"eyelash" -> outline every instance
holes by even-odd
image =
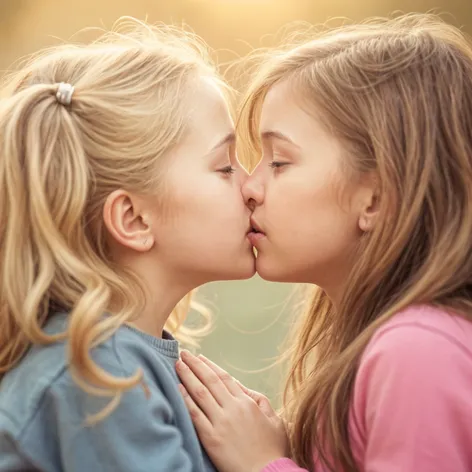
[[[276,161],[272,161],[269,163],[269,167],[273,169],[279,169],[284,166],[289,164],[285,162]]]
[[[232,175],[237,170],[230,165],[219,170],[219,172],[220,172],[226,175]]]

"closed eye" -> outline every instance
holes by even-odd
[[[222,173],[226,175],[230,175],[234,173],[236,170],[235,168],[230,165],[227,166],[223,168],[218,170],[218,172]]]
[[[271,161],[268,166],[274,169],[278,169],[289,164],[288,162],[275,161]]]

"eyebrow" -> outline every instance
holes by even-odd
[[[211,150],[211,152],[212,152],[227,144],[231,144],[235,142],[236,140],[235,134],[234,132],[230,132],[216,143]]]
[[[297,148],[301,147],[299,146],[290,138],[284,134],[278,131],[272,130],[266,130],[268,131],[263,131],[261,134],[261,138],[264,140],[276,139],[284,141]]]

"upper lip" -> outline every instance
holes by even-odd
[[[251,232],[256,232],[265,234],[264,233],[264,232],[258,224],[256,220],[252,217],[250,219],[251,228]]]

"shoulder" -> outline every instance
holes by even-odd
[[[387,389],[399,395],[421,395],[429,390],[439,388],[443,390],[446,383],[452,389],[466,386],[472,388],[472,352],[470,340],[472,339],[472,323],[452,313],[425,305],[410,307],[399,313],[377,330],[362,355],[356,379],[357,392],[368,391],[380,393]]]
[[[376,331],[365,351],[364,358],[377,352],[382,352],[385,356],[389,353],[397,357],[412,355],[416,358],[418,354],[424,353],[435,355],[442,350],[453,351],[461,351],[471,356],[470,341],[472,337],[472,323],[452,312],[426,305],[413,305],[398,313]]]
[[[34,422],[49,412],[60,407],[62,416],[68,415],[67,421],[79,424],[93,410],[98,410],[108,403],[110,399],[87,394],[77,383],[71,374],[68,357],[68,342],[55,342],[50,345],[33,347],[19,364],[4,377],[0,385],[0,428],[6,429],[13,438],[18,437]],[[91,350],[91,360],[109,376],[124,378],[132,376],[140,369],[144,372],[145,382],[150,385],[153,392],[153,398],[159,402],[166,400],[157,380],[169,375],[163,360],[141,337],[121,326],[110,338]],[[52,333],[63,331],[67,321],[63,318],[59,318],[46,326],[46,330]],[[144,396],[143,387],[138,387],[124,394],[124,405],[129,397]]]
[[[367,468],[373,464],[394,464],[402,470],[470,470],[463,465],[470,463],[470,442],[472,438],[472,428],[468,419],[472,413],[472,402],[470,395],[472,388],[472,355],[470,347],[472,336],[472,323],[452,313],[427,306],[412,306],[396,315],[376,332],[362,355],[355,380],[350,425],[352,438]]]

